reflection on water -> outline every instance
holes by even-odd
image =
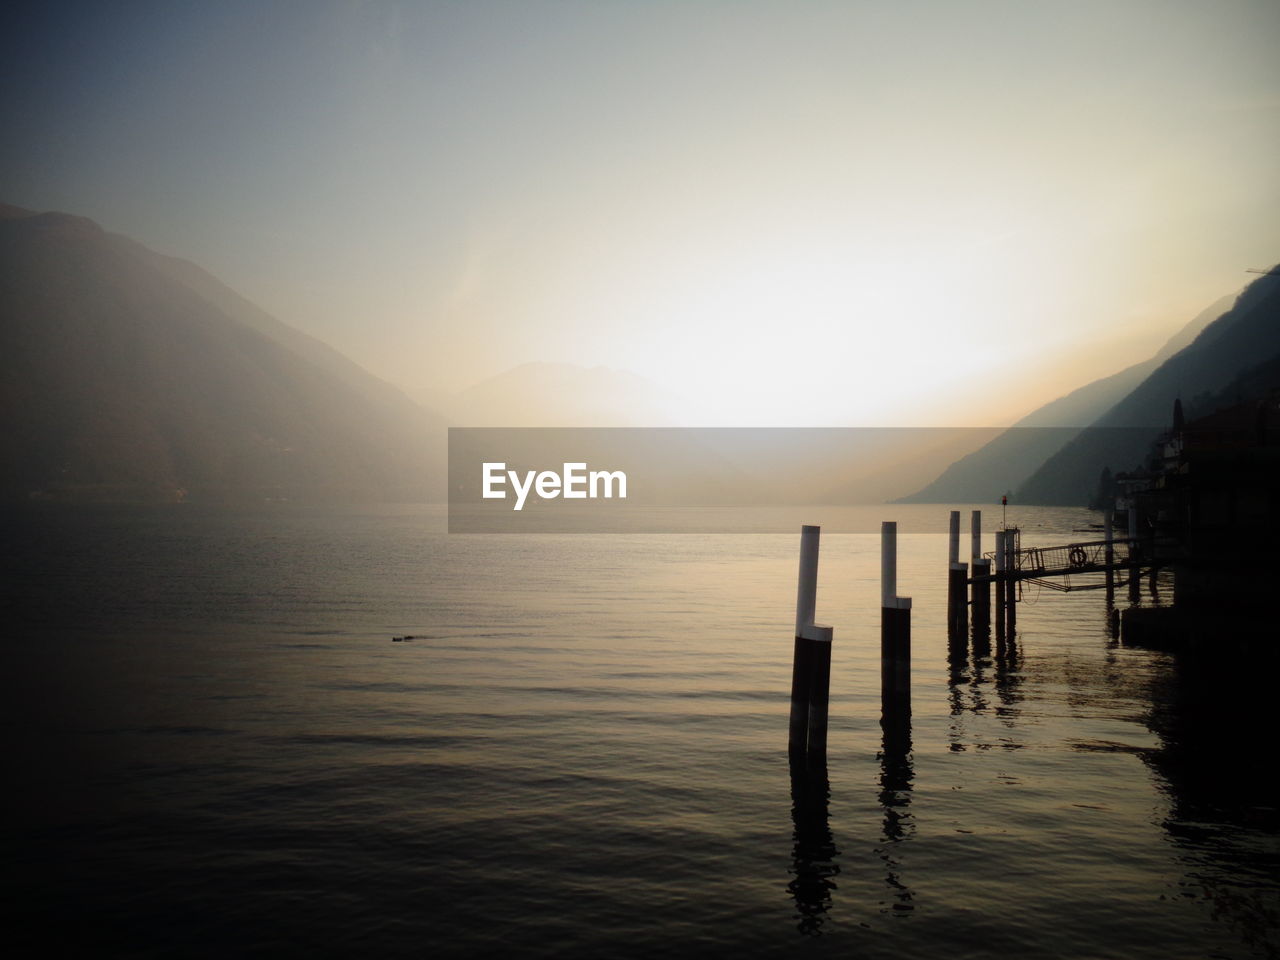
[[[1275,878],[1280,875],[1280,813],[1271,769],[1277,725],[1273,715],[1272,678],[1277,659],[1273,650],[1240,645],[1232,656],[1196,651],[1170,657],[1152,678],[1147,726],[1160,737],[1160,748],[1142,755],[1170,799],[1170,809],[1162,824],[1185,871],[1177,896],[1209,903],[1212,918],[1233,928],[1240,940],[1266,957],[1280,957],[1280,897],[1275,890]],[[1257,844],[1259,834],[1269,842]]]
[[[1044,690],[1061,687],[1064,706],[1075,717],[1111,717],[1122,703],[1145,709],[1144,724],[1159,740],[1154,749],[1101,739],[1073,743],[1078,752],[1137,756],[1154,772],[1156,786],[1168,797],[1169,809],[1157,821],[1175,850],[1182,874],[1174,889],[1158,898],[1201,903],[1213,924],[1228,928],[1246,953],[1222,952],[1213,955],[1280,958],[1280,898],[1275,885],[1280,873],[1280,796],[1275,791],[1269,767],[1279,729],[1274,714],[1273,678],[1278,659],[1274,646],[1224,637],[1220,647],[1172,653],[1129,648],[1118,642],[1118,608],[1110,591],[1098,617],[1097,635],[1106,652],[1087,656],[1036,648],[1034,636],[1029,659],[1023,640],[1015,631],[974,629],[967,639],[949,643],[946,653],[949,751],[956,753],[997,746],[1016,750],[1044,709]],[[891,754],[887,738],[881,773],[886,841],[898,842],[910,832],[910,760],[901,751]],[[998,745],[990,736],[975,738],[973,724],[991,711],[993,693],[996,718],[1008,733]],[[1152,603],[1161,601],[1159,578],[1149,577],[1146,589]],[[893,871],[887,880],[909,904],[910,894]],[[887,787],[896,772],[895,792]]]
[[[794,901],[796,928],[804,936],[820,936],[833,908],[833,895],[838,887],[836,878],[840,873],[839,852],[829,821],[830,788],[826,758],[791,755],[790,762],[793,832],[792,879],[787,888]],[[879,913],[900,915],[914,910],[914,893],[902,875],[901,844],[915,837],[916,827],[911,807],[913,776],[910,711],[887,701],[881,719],[882,735],[879,768],[877,801],[883,816],[875,852],[881,862],[886,891]]]
[[[911,720],[880,725],[878,537],[833,537],[824,543],[825,598],[844,637],[833,666],[830,766],[791,772],[791,823],[781,765],[795,569],[794,537],[443,538],[415,514],[226,516],[128,511],[8,525],[9,557],[0,558],[0,606],[8,605],[14,793],[28,808],[6,837],[21,884],[14,900],[33,954],[65,940],[88,955],[277,956],[283,951],[413,957],[538,956],[647,957],[695,952],[763,960],[803,949],[861,957],[1228,957],[1243,960],[1280,955],[1280,832],[1269,768],[1277,729],[1271,637],[1233,656],[1176,657],[1109,641],[1102,596],[1027,591],[1012,644],[982,633],[950,650],[945,628],[944,536],[902,536],[899,562],[916,598]],[[1022,526],[1055,544],[1086,518],[1030,510]]]
[[[952,662],[948,687],[948,700],[950,709],[949,740],[949,750],[954,753],[964,752],[968,747],[972,738],[966,720],[969,714],[980,716],[986,713],[989,707],[986,697],[987,678],[985,671],[988,661],[975,660],[971,668],[967,661]]]
[[[910,809],[913,773],[911,753],[911,728],[909,711],[895,710],[887,703],[882,716],[882,749],[879,756],[880,765],[878,801],[883,811],[883,819],[879,855],[884,865],[885,883],[888,888],[888,899],[882,912],[906,912],[913,910],[913,893],[902,877],[899,845],[915,835],[915,823]]]
[[[1024,682],[1022,671],[1022,658],[1019,644],[1015,636],[1011,634],[998,652],[994,664],[994,689],[999,703],[997,714],[1010,726],[1018,711],[1018,705],[1023,698],[1020,690]]]
[[[829,823],[829,783],[825,758],[807,758],[793,755],[791,761],[792,816],[794,827],[794,843],[792,857],[793,878],[787,888],[794,899],[796,925],[800,933],[807,936],[821,936],[823,925],[832,906],[832,893],[837,887],[835,877],[841,872],[836,859],[839,855]]]

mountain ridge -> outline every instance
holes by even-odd
[[[1016,490],[1019,501],[1037,504],[1087,504],[1105,467],[1114,473],[1139,468],[1151,441],[1170,426],[1174,400],[1218,394],[1243,375],[1280,354],[1280,284],[1270,277],[1262,277],[1245,287],[1228,311],[1201,330],[1188,345],[1167,358],[1133,390],[1051,456]]]
[[[1019,488],[1054,454],[1136,388],[1166,360],[1193,343],[1204,330],[1230,308],[1239,295],[1222,296],[1177,331],[1150,358],[1093,381],[1037,408],[984,446],[950,465],[944,472],[920,490],[893,502],[906,503],[986,502]]]
[[[0,309],[6,319],[0,332],[0,394],[4,399],[0,486],[6,499],[139,500],[224,499],[429,499],[443,492],[442,422],[326,345],[267,316],[198,266],[153,251],[132,239],[109,233],[88,218],[0,206]]]

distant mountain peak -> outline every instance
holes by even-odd
[[[0,220],[15,219],[20,219],[28,217],[36,216],[37,212],[0,201]]]
[[[41,230],[45,232],[70,236],[102,236],[107,233],[97,222],[89,218],[55,211],[37,212],[14,206],[0,203],[0,221],[20,221],[25,228]]]

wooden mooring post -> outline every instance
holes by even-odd
[[[968,565],[960,560],[960,511],[950,511],[949,538],[948,596],[948,635],[951,642],[955,643],[966,639],[968,630],[968,615],[966,591],[968,576]]]
[[[1016,529],[1006,529],[995,533],[995,557],[996,567],[995,578],[996,636],[998,648],[1005,641],[1006,637],[1012,637],[1016,629],[1016,602],[1018,587],[1016,547]]]
[[[882,722],[887,740],[909,734],[911,708],[910,685],[911,598],[897,596],[896,534],[897,522],[887,521],[882,523],[881,540],[881,634]]]
[[[1005,529],[1004,547],[1006,559],[1005,564],[1005,589],[1004,602],[1006,606],[1006,627],[1008,635],[1011,639],[1016,631],[1016,604],[1019,587],[1017,572],[1017,529]]]
[[[997,642],[1002,644],[1006,630],[1005,573],[1006,567],[1005,532],[998,530],[995,534],[994,559],[995,567],[995,622]]]
[[[828,723],[832,627],[815,623],[820,530],[818,526],[806,525],[802,527],[798,584],[789,741],[789,752],[793,759],[801,757],[824,764]]]
[[[971,619],[975,636],[975,640],[981,632],[989,630],[990,622],[991,584],[989,579],[991,571],[991,562],[983,557],[981,546],[981,510],[973,510],[971,520],[971,574],[972,578],[971,599]]]

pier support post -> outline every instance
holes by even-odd
[[[896,736],[903,730],[909,730],[910,712],[910,680],[911,598],[897,596],[896,563],[896,522],[882,522],[881,545],[882,572],[881,577],[881,641],[882,723],[886,736]]]
[[[802,528],[798,585],[789,738],[789,751],[792,757],[812,757],[814,761],[824,763],[827,736],[832,627],[815,623],[820,527],[805,524]]]
[[[996,531],[994,552],[995,570],[994,586],[995,626],[998,655],[1002,652],[1006,634],[1007,605],[1006,600],[1006,566],[1007,562],[1006,539],[1006,531]]]
[[[996,575],[995,588],[997,656],[1003,656],[1005,640],[1012,641],[1016,630],[1016,603],[1018,586],[1016,553],[1017,531],[1012,528],[996,532]]]
[[[832,643],[832,628],[813,625],[814,632],[808,640],[814,645],[810,681],[808,727],[806,754],[810,761],[825,767],[829,716],[829,695]]]
[[[975,654],[979,654],[979,645],[989,650],[989,638],[991,627],[991,584],[992,564],[990,560],[981,559],[974,562],[972,569],[973,584],[972,589],[972,630],[974,638]]]
[[[971,610],[970,619],[972,623],[976,655],[980,639],[985,643],[990,624],[990,582],[982,579],[990,576],[991,563],[982,556],[981,525],[981,510],[973,510],[971,520]]]
[[[1016,552],[1018,539],[1016,530],[1006,530],[1004,543],[1006,556],[1005,566],[1006,584],[1005,601],[1007,605],[1006,616],[1006,626],[1008,635],[1011,639],[1016,631],[1016,606],[1019,583],[1017,576],[1017,556]]]
[[[968,569],[966,564],[960,561],[960,510],[950,512],[948,586],[948,634],[950,641],[954,643],[966,639],[968,623],[966,588]]]

